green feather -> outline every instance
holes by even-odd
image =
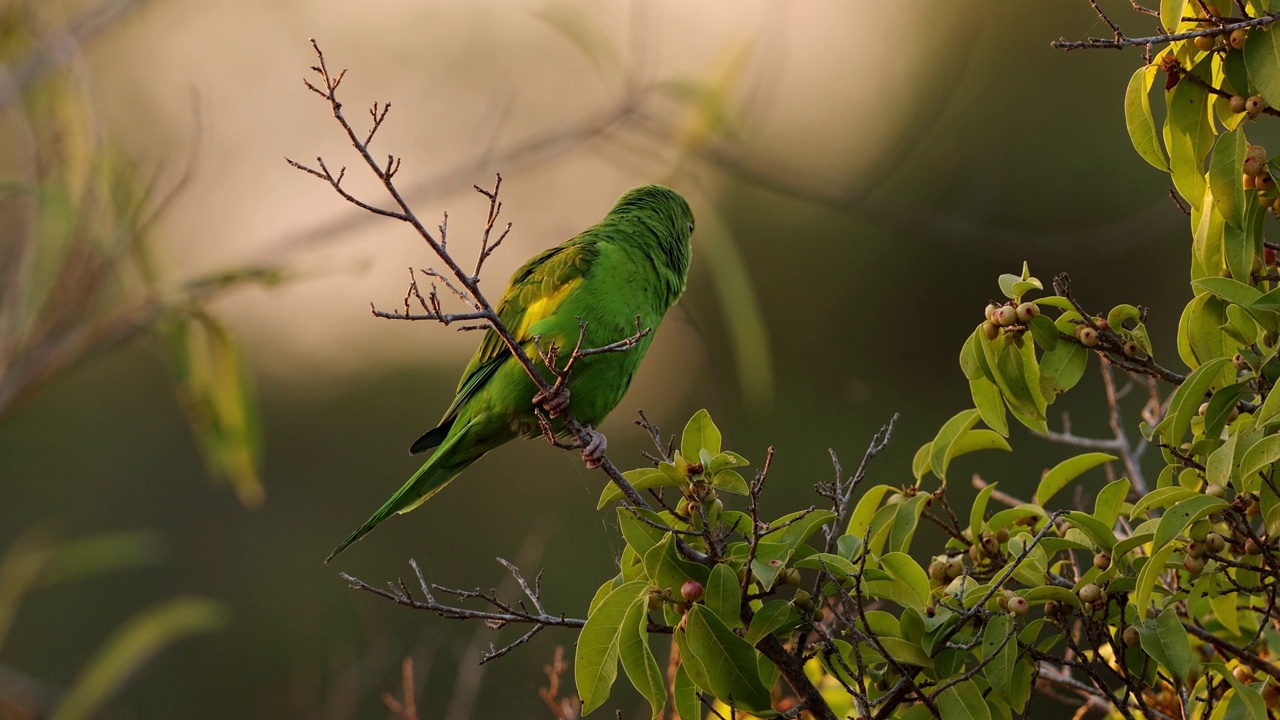
[[[580,318],[587,323],[583,347],[601,347],[635,334],[637,316],[641,327],[654,329],[683,292],[691,256],[690,238],[695,224],[689,206],[678,193],[660,185],[646,185],[627,192],[601,222],[560,245],[540,253],[515,272],[496,310],[502,322],[533,357],[535,337],[545,349],[552,342],[567,352],[578,340]],[[437,427],[421,436],[410,448],[414,453],[437,447],[423,466],[358,530],[329,555],[328,562],[391,515],[414,509],[489,451],[517,437],[541,434],[531,402],[537,388],[496,333],[489,329],[463,373],[455,397]],[[597,426],[622,399],[653,337],[648,335],[629,351],[582,357],[569,380],[570,412],[583,424]]]

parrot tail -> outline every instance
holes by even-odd
[[[466,435],[471,422],[447,438],[418,471],[358,529],[329,554],[324,563],[328,564],[348,547],[360,539],[393,514],[404,513],[414,509],[444,487],[461,472],[481,457],[485,452],[473,455],[468,452],[465,457],[456,457],[455,449]]]

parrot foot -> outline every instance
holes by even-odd
[[[584,462],[588,469],[593,469],[600,467],[603,463],[607,446],[607,440],[605,435],[588,427],[586,429],[591,439],[582,450],[581,455]]]
[[[557,384],[550,393],[538,392],[533,399],[533,403],[543,409],[553,418],[563,413],[569,405],[570,395],[569,389],[564,384]]]

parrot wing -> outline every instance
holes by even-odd
[[[540,253],[515,272],[495,311],[517,342],[525,345],[538,334],[533,330],[538,324],[555,313],[566,298],[583,282],[590,267],[599,255],[597,243],[588,240],[585,233],[565,243]],[[438,426],[424,434],[413,443],[409,452],[418,453],[434,447],[444,441],[459,411],[487,382],[502,364],[512,357],[510,350],[497,333],[490,328],[463,373],[455,397]]]

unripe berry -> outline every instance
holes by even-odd
[[[663,598],[660,594],[654,593],[648,594],[647,603],[647,609],[650,611],[656,611],[660,609],[663,603]]]
[[[1233,675],[1238,682],[1245,684],[1251,683],[1254,678],[1252,670],[1244,665],[1238,665],[1233,670]]]
[[[964,564],[963,557],[959,555],[955,555],[948,559],[947,572],[948,579],[954,579],[961,576],[964,571]]]
[[[1242,188],[1246,190],[1251,190],[1256,189],[1255,180],[1255,176],[1245,173],[1242,177]]]
[[[1203,402],[1199,407],[1197,412],[1199,416],[1203,418],[1206,414],[1209,406],[1209,402]]]
[[[1096,603],[1103,598],[1103,591],[1097,584],[1089,583],[1080,588],[1077,594],[1082,602],[1088,604]]]
[[[1270,349],[1275,343],[1275,336],[1270,331],[1264,330],[1260,339],[1261,345]]]
[[[1276,184],[1274,180],[1269,173],[1264,172],[1255,177],[1255,187],[1259,193],[1269,194],[1275,190]]]
[[[1002,544],[1008,540],[1009,536],[1009,530],[1006,528],[1001,528],[997,530],[995,536],[998,542]]]
[[[1262,173],[1265,168],[1265,160],[1261,160],[1255,157],[1246,157],[1242,165],[1242,170],[1245,176],[1255,177]]]
[[[1258,555],[1262,552],[1261,547],[1254,538],[1250,537],[1245,540],[1244,547],[1244,553],[1247,555]]]
[[[1097,569],[1105,571],[1111,566],[1111,557],[1105,553],[1099,553],[1094,556],[1093,564]]]
[[[1186,544],[1185,551],[1186,555],[1193,558],[1200,559],[1204,557],[1206,551],[1203,543],[1193,542]]]
[[[1007,600],[1007,610],[1017,617],[1025,616],[1029,610],[1029,603],[1025,598],[1018,596],[1013,596]]]
[[[999,325],[989,321],[982,323],[981,329],[985,338],[990,341],[994,341],[999,336],[1000,330]]]
[[[1209,496],[1220,498],[1224,497],[1226,493],[1226,489],[1224,486],[1216,484],[1210,484],[1206,486],[1204,493]]]
[[[1267,686],[1263,688],[1261,695],[1264,702],[1264,707],[1275,707],[1280,705],[1280,683],[1274,682],[1270,682]]]
[[[1238,95],[1234,95],[1229,98],[1228,103],[1231,112],[1237,114],[1245,112],[1245,105],[1246,101],[1244,97]]]
[[[1240,353],[1236,353],[1232,359],[1233,366],[1238,370],[1244,370],[1248,368],[1248,363]]]
[[[794,595],[792,602],[795,607],[802,612],[811,612],[815,606],[810,593],[804,590],[797,590]]]
[[[1134,341],[1126,341],[1122,348],[1123,353],[1128,357],[1133,358],[1139,358],[1142,354],[1141,347]]]
[[[984,533],[981,540],[981,546],[984,554],[991,557],[996,557],[1000,549],[1000,544],[992,534],[988,533]]]
[[[1247,28],[1238,28],[1229,35],[1228,43],[1234,50],[1242,50],[1245,45],[1248,33]]]
[[[1124,644],[1130,647],[1137,647],[1141,643],[1141,638],[1137,628],[1133,626],[1127,626],[1122,633],[1122,640]]]
[[[948,580],[948,562],[944,559],[935,559],[929,564],[928,573],[932,581],[936,584],[941,584]]]
[[[1226,543],[1224,538],[1219,534],[1215,532],[1209,532],[1204,539],[1204,548],[1206,553],[1211,554],[1216,554],[1221,552],[1225,549]]]
[[[1050,600],[1045,603],[1044,610],[1046,615],[1050,617],[1056,616],[1061,613],[1062,607],[1060,602],[1054,600]]]
[[[702,597],[704,590],[703,586],[698,582],[694,580],[688,580],[681,587],[681,595],[686,601],[691,603],[696,601]]]
[[[981,544],[979,543],[970,546],[968,552],[971,562],[975,565],[982,563],[984,559],[984,555]]]
[[[799,585],[801,581],[800,571],[796,568],[792,567],[793,568],[788,568],[781,573],[782,580],[784,584],[795,587]]]
[[[1091,327],[1086,326],[1082,326],[1079,331],[1078,335],[1081,345],[1088,348],[1097,346],[1099,342],[1099,336],[1097,331]]]
[[[996,304],[988,303],[984,309],[984,318],[988,321],[995,322],[995,312],[1000,308]]]
[[[1255,159],[1264,165],[1269,158],[1266,148],[1259,145],[1250,144],[1246,146],[1245,160]]]
[[[1205,52],[1212,50],[1215,45],[1215,39],[1213,36],[1203,35],[1194,37],[1193,42],[1194,46],[1200,51]]]
[[[1018,305],[1015,311],[1017,319],[1023,323],[1025,323],[1040,312],[1037,304],[1028,302],[1025,302]]]
[[[1098,329],[1100,331],[1106,331],[1110,329],[1109,322],[1106,318],[1096,317],[1093,320],[1094,324]]]
[[[1265,100],[1260,96],[1255,95],[1248,98],[1245,106],[1246,112],[1251,116],[1255,116],[1261,113],[1267,106]]]

